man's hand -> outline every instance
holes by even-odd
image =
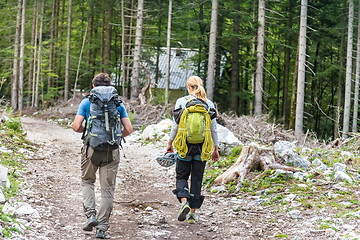
[[[76,116],[73,123],[72,127],[75,132],[77,132],[82,133],[84,130],[84,126],[82,124],[85,118],[83,117],[85,116],[80,115],[76,115]]]
[[[125,137],[132,133],[132,129],[133,130],[131,122],[129,118],[127,117],[123,117],[125,118],[121,118],[121,122],[123,126],[122,133],[123,137]]]

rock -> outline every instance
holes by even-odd
[[[360,218],[360,210],[359,210],[355,212],[350,212],[345,214],[344,216],[353,216],[359,218]]]
[[[8,201],[3,207],[2,212],[6,214],[13,215],[15,212],[15,207],[13,206]]]
[[[6,202],[6,199],[1,189],[0,190],[0,203],[3,204]]]
[[[141,139],[144,141],[151,140],[151,139],[163,137],[169,129],[170,129],[172,124],[172,120],[168,119],[164,119],[157,124],[152,124],[146,127],[142,133],[141,135]]]
[[[0,185],[6,187],[6,188],[10,188],[10,182],[8,178],[8,169],[2,165],[0,163]]]
[[[303,181],[305,177],[309,177],[307,176],[309,175],[301,172],[295,172],[293,176],[295,179],[300,179],[298,180]]]
[[[347,151],[343,151],[342,150],[341,155],[343,158],[344,159],[346,160],[353,157],[353,154],[351,152]]]
[[[152,207],[148,206],[149,207],[146,207],[145,211],[150,212],[154,210]]]
[[[319,158],[315,158],[312,162],[311,164],[316,167],[322,165],[323,163]]]
[[[159,217],[159,221],[158,222],[162,224],[167,224],[167,221],[165,216],[164,215],[160,215]]]
[[[347,166],[344,164],[340,163],[336,163],[333,165],[334,171],[341,171],[345,173],[346,173]]]
[[[293,178],[294,176],[293,172],[289,171],[285,171],[280,169],[276,169],[275,173],[269,177],[272,179],[273,179],[280,175],[285,176],[283,177],[288,177]]]
[[[328,168],[325,164],[321,163],[318,167],[314,168],[318,171],[319,171],[323,172],[327,170]]]
[[[305,184],[297,184],[298,187],[303,188],[307,188],[309,186]]]
[[[300,153],[303,154],[310,154],[313,150],[313,149],[306,147],[304,147],[302,148]]]
[[[298,167],[306,169],[310,166],[310,162],[309,161],[304,159],[295,152],[292,150],[285,150],[280,153],[279,154],[279,158],[283,159],[288,165],[291,165],[295,167]]]
[[[289,212],[289,216],[294,219],[302,219],[302,216],[300,211],[298,210],[293,210]]]
[[[349,207],[353,205],[351,202],[350,202],[342,201],[344,202],[340,202],[340,204],[346,207]]]
[[[225,155],[227,155],[231,154],[231,150],[235,147],[243,144],[235,137],[235,136],[230,130],[223,126],[219,124],[217,124],[218,140],[219,148],[219,152]]]
[[[325,230],[325,234],[328,236],[333,236],[336,232],[334,229],[330,228],[329,228]]]
[[[31,205],[27,203],[23,202],[19,202],[15,204],[15,215],[19,217],[24,216],[30,216],[34,218],[40,218],[40,216],[37,210],[31,207]]]
[[[287,202],[289,202],[293,201],[296,197],[296,195],[294,194],[290,194],[286,196],[283,200]]]
[[[262,204],[265,200],[263,199],[257,199],[249,203],[249,206],[258,206]]]
[[[7,153],[12,153],[13,151],[8,149],[4,146],[0,146],[0,152]]]
[[[344,192],[348,190],[347,189],[341,186],[340,187],[340,183],[343,183],[341,182],[338,184],[336,184],[331,187],[337,190],[342,191]]]
[[[295,144],[293,143],[291,143],[287,141],[279,141],[275,143],[274,146],[275,153],[278,154],[282,153],[284,151],[289,150],[293,150],[293,152],[296,148]]]
[[[335,180],[338,181],[348,181],[346,182],[352,183],[353,181],[351,177],[344,172],[340,171],[336,171],[334,175]]]
[[[226,187],[223,185],[219,186],[216,186],[212,187],[210,191],[213,193],[219,193],[226,192]]]

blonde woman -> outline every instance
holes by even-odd
[[[178,220],[183,221],[187,219],[190,224],[195,223],[196,220],[195,211],[200,208],[203,202],[204,198],[201,194],[202,179],[206,163],[210,158],[215,162],[219,159],[218,146],[218,140],[216,122],[216,113],[214,104],[211,100],[207,99],[205,90],[201,78],[192,75],[187,81],[187,88],[189,95],[178,99],[176,103],[174,114],[178,110],[184,109],[188,102],[194,99],[198,99],[205,104],[210,110],[210,125],[211,135],[210,139],[206,142],[198,144],[190,144],[186,141],[186,151],[185,156],[178,154],[176,165],[176,188],[173,192],[177,197],[181,204],[180,210],[178,214]],[[176,116],[174,115],[174,119],[170,134],[170,136],[166,150],[169,151],[173,151],[173,144],[175,139],[175,148],[179,153],[179,149],[177,149],[176,141],[179,133],[178,129],[178,121],[175,121]],[[204,154],[205,147],[209,149],[208,154]],[[191,176],[190,185],[189,189],[188,180],[190,175]]]

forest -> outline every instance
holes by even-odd
[[[192,1],[180,0],[150,0],[21,0],[15,1],[3,0],[0,4],[0,35],[0,94],[3,100],[8,101],[12,109],[22,112],[25,108],[43,109],[69,99],[77,91],[88,91],[91,87],[91,78],[98,72],[107,72],[113,77],[115,86],[124,98],[135,100],[146,86],[151,86],[153,93],[152,104],[172,104],[170,84],[173,79],[168,70],[164,73],[159,71],[159,56],[166,53],[166,69],[170,69],[170,49],[190,49],[196,53],[188,60],[194,67],[193,71],[203,79],[209,98],[216,102],[219,111],[239,115],[252,115],[282,124],[287,128],[293,128],[298,137],[307,131],[314,132],[321,139],[325,140],[348,136],[357,132],[360,55],[360,26],[359,22],[360,8],[351,0],[267,0],[196,0]],[[165,80],[164,89],[156,83]]]

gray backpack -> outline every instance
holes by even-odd
[[[120,114],[117,108],[121,105],[121,100],[118,99],[118,95],[116,89],[111,86],[99,86],[92,89],[89,96],[90,104],[90,113],[89,118],[87,124],[85,138],[84,143],[88,145],[94,149],[100,151],[108,151],[117,149],[121,144],[122,137],[121,124]]]

